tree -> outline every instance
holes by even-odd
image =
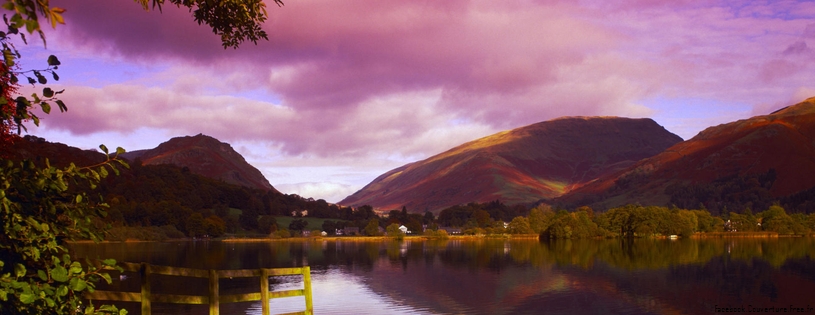
[[[371,236],[376,236],[380,235],[379,228],[379,220],[375,218],[371,218],[368,223],[363,230],[366,235]]]
[[[529,220],[526,217],[518,216],[513,219],[509,224],[508,229],[509,234],[531,234],[535,231],[531,228]]]
[[[531,209],[528,218],[529,224],[531,228],[534,232],[539,234],[547,229],[552,219],[555,215],[554,211],[547,205],[542,205]]]
[[[479,210],[474,211],[472,217],[473,221],[474,220],[478,227],[484,228],[489,226],[492,220],[491,219],[490,215],[487,211],[482,209],[477,209]]]
[[[321,226],[322,231],[323,231],[330,235],[335,235],[336,233],[337,225],[335,221],[331,220],[325,220]]]
[[[427,225],[430,225],[434,223],[435,222],[435,218],[433,213],[429,211],[426,211],[424,214],[423,219],[423,223]]]
[[[236,48],[245,40],[249,40],[256,44],[259,39],[268,39],[267,33],[259,26],[267,19],[266,4],[261,0],[219,1],[197,0],[169,0],[170,3],[178,7],[185,6],[193,13],[194,20],[200,24],[205,23],[211,27],[214,33],[221,37],[224,48],[231,47]],[[148,10],[152,1],[152,7],[160,10],[166,0],[134,0],[142,5],[143,9]],[[283,5],[282,0],[273,0],[279,6]]]
[[[397,239],[403,239],[405,235],[399,228],[401,226],[395,223],[391,223],[393,224],[388,225],[386,229],[386,235],[390,237],[393,237]]]
[[[805,227],[788,215],[783,207],[777,205],[773,205],[767,210],[759,214],[762,218],[762,228],[767,231],[774,231],[780,234],[802,234],[806,231]]]
[[[288,227],[289,230],[296,231],[302,231],[308,226],[308,222],[302,219],[295,219],[293,220],[292,220]]]
[[[254,230],[258,228],[258,214],[255,210],[250,208],[251,209],[244,209],[239,216],[239,222],[241,227],[247,230]]]
[[[276,220],[273,216],[269,215],[262,215],[258,221],[258,227],[261,232],[265,234],[269,234],[277,230],[277,224]]]
[[[199,213],[195,213],[190,216],[186,222],[186,227],[187,235],[191,237],[197,237],[205,235],[206,231],[204,221],[204,217]]]
[[[226,224],[224,220],[219,217],[215,215],[209,215],[204,221],[204,227],[206,234],[210,237],[218,237],[224,234],[226,230]]]

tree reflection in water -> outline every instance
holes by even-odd
[[[307,264],[312,267],[315,312],[320,314],[375,313],[535,314],[540,313],[713,313],[716,306],[790,306],[815,307],[812,300],[815,289],[815,240],[810,238],[637,240],[569,240],[555,241],[480,239],[421,240],[408,238],[403,241],[358,241],[324,240],[256,242],[211,242],[76,244],[72,247],[76,255],[87,257],[113,257],[117,260],[206,269],[240,269],[301,266]],[[185,285],[168,281],[161,284],[167,290],[182,289]],[[229,312],[251,312],[257,307],[249,305]],[[285,280],[272,286],[290,286]],[[196,311],[181,311],[189,315]]]

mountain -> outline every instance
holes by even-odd
[[[275,190],[259,170],[246,162],[244,158],[229,145],[209,136],[200,134],[198,135],[173,138],[153,149],[128,152],[122,156],[132,161],[138,159],[145,165],[169,164],[187,168],[193,173],[220,180],[225,182],[242,186],[264,190]]]
[[[672,204],[681,207],[698,208],[700,204],[715,214],[726,209],[737,211],[749,207],[760,212],[774,202],[785,201],[785,197],[804,198],[800,194],[815,188],[815,107],[815,97],[800,103],[784,108],[768,115],[758,116],[708,128],[689,140],[677,144],[658,154],[621,171],[603,176],[552,201],[565,206],[589,205],[596,209],[603,209],[631,203],[668,206]]]
[[[44,165],[46,158],[51,165],[59,167],[64,167],[72,163],[78,166],[84,166],[93,165],[105,161],[105,155],[96,150],[84,150],[66,145],[61,143],[55,143],[49,142],[42,138],[30,135],[26,135],[13,142],[9,148],[9,152],[3,153],[5,158],[16,161],[27,159],[42,165]]]
[[[659,153],[682,140],[650,119],[636,119],[613,117],[566,117],[502,132],[469,142],[424,160],[405,165],[383,174],[359,191],[341,201],[342,205],[358,206],[367,204],[379,209],[398,209],[405,205],[410,212],[438,211],[451,205],[499,200],[505,203],[532,203],[542,198],[557,197],[577,186],[603,175],[624,169],[642,159]]]

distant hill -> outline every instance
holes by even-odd
[[[64,167],[72,163],[78,166],[85,166],[97,164],[105,160],[105,155],[99,151],[93,150],[84,150],[59,143],[50,142],[42,138],[30,135],[26,135],[13,142],[9,149],[7,158],[13,160],[17,161],[25,159],[31,160],[43,166],[46,158],[52,166]]]
[[[173,138],[153,149],[128,152],[122,156],[131,161],[140,159],[143,165],[169,164],[187,168],[193,173],[220,180],[233,184],[256,189],[276,191],[259,170],[246,162],[244,158],[229,145],[209,136],[200,134],[198,135]]]
[[[539,123],[499,133],[463,144],[450,150],[427,159],[402,166],[383,174],[359,191],[341,201],[341,205],[356,206],[368,204],[380,210],[398,209],[405,205],[410,212],[437,211],[456,204],[499,200],[505,203],[532,203],[542,198],[557,197],[595,178],[627,168],[640,160],[659,153],[682,140],[650,119],[636,119],[613,117],[567,117]]]
[[[765,210],[773,202],[789,203],[791,207],[815,208],[812,202],[807,202],[815,184],[815,97],[764,116],[758,116],[708,128],[689,140],[676,144],[659,154],[639,162],[624,170],[605,175],[552,201],[565,206],[589,205],[596,209],[603,209],[630,203],[695,208],[704,207],[716,214],[726,209],[737,212],[749,207],[756,211]],[[809,211],[802,208],[794,212]]]

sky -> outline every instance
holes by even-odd
[[[226,50],[207,25],[199,26],[187,10],[165,5],[163,12],[145,11],[133,0],[52,0],[50,5],[64,8],[65,25],[46,30],[46,47],[32,35],[28,45],[18,45],[23,55],[23,67],[42,67],[50,54],[60,57],[59,80],[50,87],[65,90],[61,98],[68,105],[68,112],[43,115],[40,127],[29,126],[30,134],[85,149],[120,146],[129,151],[153,148],[171,138],[202,133],[231,144],[281,192],[338,202],[388,170],[435,155],[455,146],[497,132],[565,116],[597,116],[648,117],[686,140],[707,127],[764,114],[815,95],[815,1],[632,0],[628,1],[532,0],[426,0],[404,1],[366,0],[286,0],[282,8],[267,0],[269,18],[263,26],[270,40]]]

